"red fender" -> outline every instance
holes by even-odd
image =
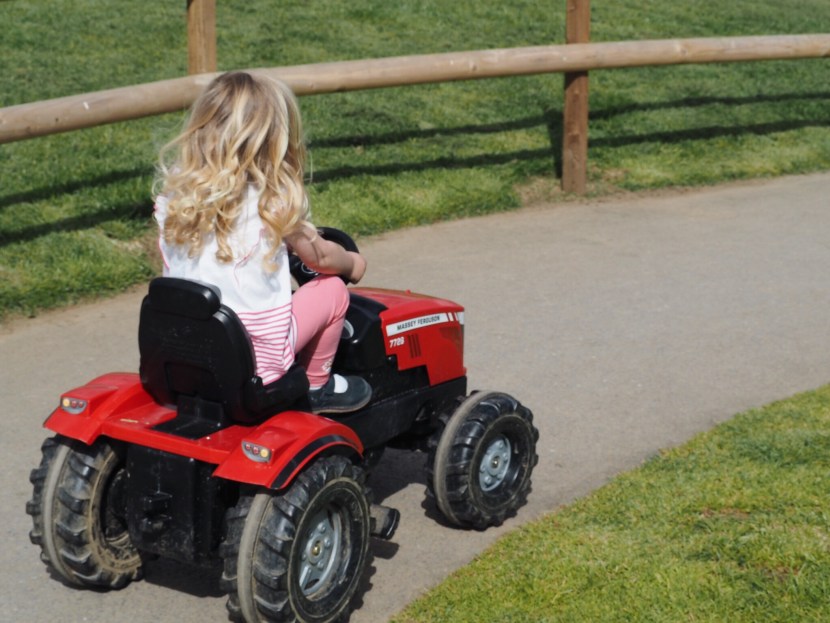
[[[353,430],[337,422],[321,416],[298,411],[287,411],[279,414],[246,433],[237,447],[215,470],[214,476],[234,481],[280,489],[290,484],[294,478],[309,462],[322,453],[329,452],[360,456],[364,453],[362,443]]]
[[[314,458],[326,451],[361,457],[364,449],[359,438],[352,429],[326,417],[298,411],[285,411],[256,426],[231,425],[199,439],[187,439],[156,430],[156,426],[176,417],[175,410],[155,403],[153,399],[143,388],[137,374],[113,373],[96,378],[85,385],[64,393],[58,407],[43,424],[47,429],[90,446],[100,435],[218,465],[213,475],[229,480],[278,489],[288,486],[297,474]]]
[[[44,427],[54,432],[89,445],[100,435],[107,421],[114,416],[137,409],[144,409],[154,404],[153,399],[143,389],[136,373],[110,373],[94,379],[85,385],[63,393],[58,406],[44,423]]]

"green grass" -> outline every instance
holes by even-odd
[[[557,190],[560,159],[562,76],[550,75],[421,86],[308,97],[301,100],[313,160],[311,190],[315,220],[363,235],[443,219],[510,209],[529,199],[565,200]],[[590,193],[597,194],[809,172],[830,169],[830,64],[825,60],[797,61],[597,71],[591,77]],[[178,129],[183,114],[172,114],[0,146],[0,318],[69,303],[144,281],[158,270],[150,234],[151,186],[157,151]],[[223,0],[217,4],[219,67],[227,69],[564,42],[564,8],[541,0],[477,0],[402,2],[366,0],[291,3],[260,0]],[[0,8],[0,107],[185,75],[186,71],[185,3],[166,0],[4,0]],[[815,32],[830,21],[830,2],[805,0],[793,5],[772,0],[615,2],[594,0],[592,34],[594,41]]]
[[[604,622],[798,622],[830,620],[830,510],[827,500],[830,471],[830,386],[739,416],[679,448],[665,452],[578,502],[512,533],[394,618],[397,623]]]

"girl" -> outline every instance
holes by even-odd
[[[350,297],[341,276],[356,284],[363,276],[367,265],[364,258],[318,236],[309,219],[308,199],[303,182],[305,151],[297,102],[289,88],[279,81],[236,71],[216,77],[194,104],[182,133],[162,150],[157,183],[158,194],[154,212],[161,231],[159,242],[166,276],[196,280],[215,285],[221,290],[222,302],[235,311],[251,336],[256,360],[256,372],[266,384],[280,378],[297,359],[306,369],[311,386],[310,397],[313,412],[323,413],[351,411],[368,404],[372,388],[362,378],[331,375],[330,371]],[[288,247],[321,276],[300,287],[292,297],[288,257]]]

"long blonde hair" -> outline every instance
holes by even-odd
[[[229,72],[215,78],[193,105],[182,133],[161,150],[156,188],[169,202],[163,230],[164,241],[170,244],[187,246],[189,257],[199,256],[207,237],[214,234],[218,247],[216,258],[222,262],[232,262],[233,254],[228,239],[240,214],[250,185],[258,192],[258,212],[266,228],[271,266],[283,238],[300,228],[308,217],[308,199],[303,181],[305,156],[299,107],[290,87],[279,81],[242,72]]]

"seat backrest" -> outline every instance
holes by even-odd
[[[140,376],[143,385],[158,403],[179,407],[203,402],[221,405],[223,417],[232,422],[253,423],[273,414],[274,410],[287,405],[306,393],[308,386],[304,371],[288,375],[265,388],[255,373],[254,354],[249,337],[238,317],[230,308],[221,304],[220,293],[214,286],[183,279],[161,277],[153,280],[142,303],[139,326]]]

